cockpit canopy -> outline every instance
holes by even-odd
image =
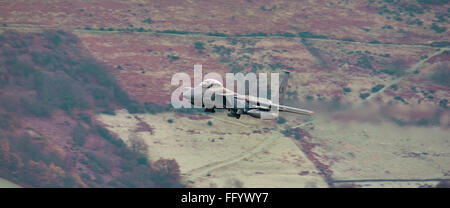
[[[198,85],[202,87],[202,88],[206,88],[217,87],[217,86],[221,87],[223,86],[222,83],[219,82],[219,81],[212,79],[207,79],[205,80]]]

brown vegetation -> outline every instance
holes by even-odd
[[[444,181],[440,181],[436,186],[436,188],[450,188],[450,180],[442,180]]]
[[[92,119],[92,113],[123,107],[127,108],[129,112],[137,112],[140,107],[137,102],[129,98],[121,89],[107,67],[85,54],[81,48],[77,36],[61,31],[46,31],[42,33],[19,33],[6,31],[0,35],[0,116],[0,176],[25,186],[38,187],[175,187],[182,186],[179,182],[179,169],[175,160],[161,160],[154,163],[147,161],[147,149],[140,140],[136,140],[130,150],[121,140],[104,128],[102,124]]]

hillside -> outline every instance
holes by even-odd
[[[220,187],[428,187],[450,179],[450,113],[448,101],[450,97],[450,41],[449,30],[450,4],[448,0],[431,0],[333,1],[329,0],[273,1],[120,1],[116,0],[72,1],[11,1],[0,2],[0,154],[0,177],[24,186],[109,187],[165,187],[169,186]],[[282,114],[280,120],[266,121],[249,118],[238,120],[226,117],[224,112],[208,114],[198,110],[173,110],[169,99],[175,87],[170,82],[174,73],[183,72],[192,75],[194,64],[203,64],[203,73],[254,72],[259,73],[291,71],[286,104],[315,111],[313,118]]]
[[[78,38],[70,33],[59,31],[45,31],[40,33],[3,32],[0,36],[1,59],[0,80],[0,126],[2,130],[0,136],[0,175],[24,186],[39,187],[157,187],[180,186],[177,180],[179,176],[177,163],[171,160],[162,160],[151,163],[141,152],[130,150],[121,139],[104,129],[104,124],[95,120],[93,114],[99,112],[113,112],[115,108],[124,107],[131,112],[136,112],[139,105],[128,97],[120,88],[106,66],[98,62],[81,49]]]

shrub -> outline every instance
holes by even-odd
[[[141,107],[136,101],[129,98],[128,94],[123,91],[122,90],[122,89],[117,86],[119,85],[114,85],[114,95],[117,100],[118,98],[119,103],[123,105],[127,109],[129,113],[133,114],[136,113],[141,112]]]
[[[31,97],[23,98],[21,101],[21,107],[26,114],[32,115],[40,117],[47,117],[51,115],[51,113],[54,109],[55,108],[44,101],[39,100],[34,96],[29,96]]]
[[[152,22],[151,18],[150,17],[142,21],[144,23],[151,24]]]
[[[360,96],[361,99],[365,99],[370,96],[370,93],[361,93]]]
[[[365,69],[372,69],[371,62],[371,57],[369,57],[366,55],[362,55],[362,56],[358,58],[357,62],[357,66],[358,66]]]
[[[393,85],[391,85],[390,88],[391,89],[395,91],[398,90],[398,86],[395,84]]]
[[[404,75],[405,73],[405,69],[407,68],[403,62],[399,61],[396,61],[392,63],[386,65],[386,68],[381,70],[382,73],[385,73],[394,76],[399,77]]]
[[[160,183],[166,187],[169,187],[176,183],[173,182],[180,180],[180,171],[178,163],[173,159],[172,160],[160,159],[159,159],[152,164],[152,168],[154,172],[154,176],[153,177],[155,181],[159,181]]]
[[[210,36],[223,37],[227,37],[227,35],[223,33],[208,33],[206,34]]]
[[[200,108],[183,108],[173,109],[171,106],[166,108],[169,109],[174,112],[179,113],[193,115],[198,115],[204,113],[204,110]]]
[[[277,32],[276,35],[286,37],[296,37],[296,35],[292,33],[286,32],[282,33],[284,32]]]
[[[407,104],[407,103],[403,98],[399,96],[395,96],[394,99],[400,101],[405,104]]]
[[[294,137],[294,139],[298,140],[302,139],[303,135],[298,131],[296,131]]]
[[[437,33],[442,33],[446,31],[446,27],[440,27],[434,23],[433,23],[431,27],[431,29],[435,31]]]
[[[107,130],[101,126],[100,125],[96,125],[97,132],[99,135],[110,143],[118,147],[121,147],[125,145],[121,139],[118,139],[111,135],[108,130]]]
[[[190,33],[186,31],[184,31],[170,30],[165,30],[160,33],[175,34],[181,35],[188,34]]]
[[[447,87],[450,87],[450,71],[446,66],[442,65],[439,66],[439,67],[435,69],[435,71],[431,76],[430,78],[435,84]]]
[[[147,165],[148,163],[148,159],[145,157],[139,157],[137,160],[138,164],[141,165]]]
[[[148,155],[148,147],[147,143],[141,138],[137,136],[139,135],[133,134],[129,139],[129,144],[131,148],[132,151],[136,153],[144,155]]]
[[[83,146],[85,142],[85,138],[88,134],[88,132],[79,122],[73,129],[72,134],[72,138],[77,145],[79,146]]]
[[[144,103],[144,108],[145,112],[153,114],[164,112],[166,112],[168,109],[168,107],[163,106],[153,103],[149,102],[145,102],[147,103]]]
[[[234,73],[235,73],[241,72],[245,69],[237,64],[233,64],[232,67],[231,72]]]
[[[177,56],[171,55],[166,56],[172,61],[175,61],[179,59],[179,57]]]
[[[98,151],[94,152],[95,151],[88,151],[83,154],[89,159],[87,162],[89,168],[97,172],[102,173],[109,173],[113,165],[113,162],[110,157]]]
[[[434,47],[446,47],[450,46],[450,42],[446,41],[441,41],[437,42],[432,42],[430,45]],[[445,51],[444,53],[446,53]]]
[[[277,119],[277,123],[279,124],[283,124],[287,122],[286,121],[283,117],[279,116]]]
[[[298,35],[303,38],[312,38],[323,39],[327,39],[327,36],[322,35],[318,35],[311,33],[307,31],[305,32],[300,32]]]
[[[447,103],[448,105],[448,100],[446,99],[442,99],[441,101],[440,99],[439,106],[445,109],[447,109],[448,108]]]
[[[295,135],[295,133],[297,130],[289,126],[286,126],[284,130],[281,131],[282,134],[287,137],[292,137],[290,136]]]
[[[377,92],[385,87],[383,86],[385,85],[379,84],[377,85],[370,90],[374,93]]]
[[[106,109],[100,112],[103,114],[112,115],[113,115],[113,116],[117,114],[115,113],[114,109]]]
[[[39,101],[44,103],[61,109],[66,111],[70,111],[75,108],[81,109],[85,109],[88,105],[84,98],[85,96],[83,91],[84,89],[71,80],[67,75],[61,74],[50,74],[42,73],[35,77],[35,88],[37,91]]]
[[[90,115],[82,113],[80,115],[79,113],[79,118],[82,120],[87,124],[91,125],[91,119]]]
[[[204,43],[202,42],[196,42],[195,41],[194,46],[197,50],[201,50],[206,49],[204,47]]]
[[[213,52],[216,53],[217,53],[222,56],[227,56],[232,55],[230,54],[235,51],[234,50],[233,48],[228,48],[224,46],[219,46],[215,45],[217,46],[213,46]]]

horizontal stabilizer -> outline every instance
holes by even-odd
[[[287,106],[279,105],[279,111],[283,112],[287,112],[300,114],[305,115],[311,115],[315,112],[312,111],[301,109],[291,107]]]

